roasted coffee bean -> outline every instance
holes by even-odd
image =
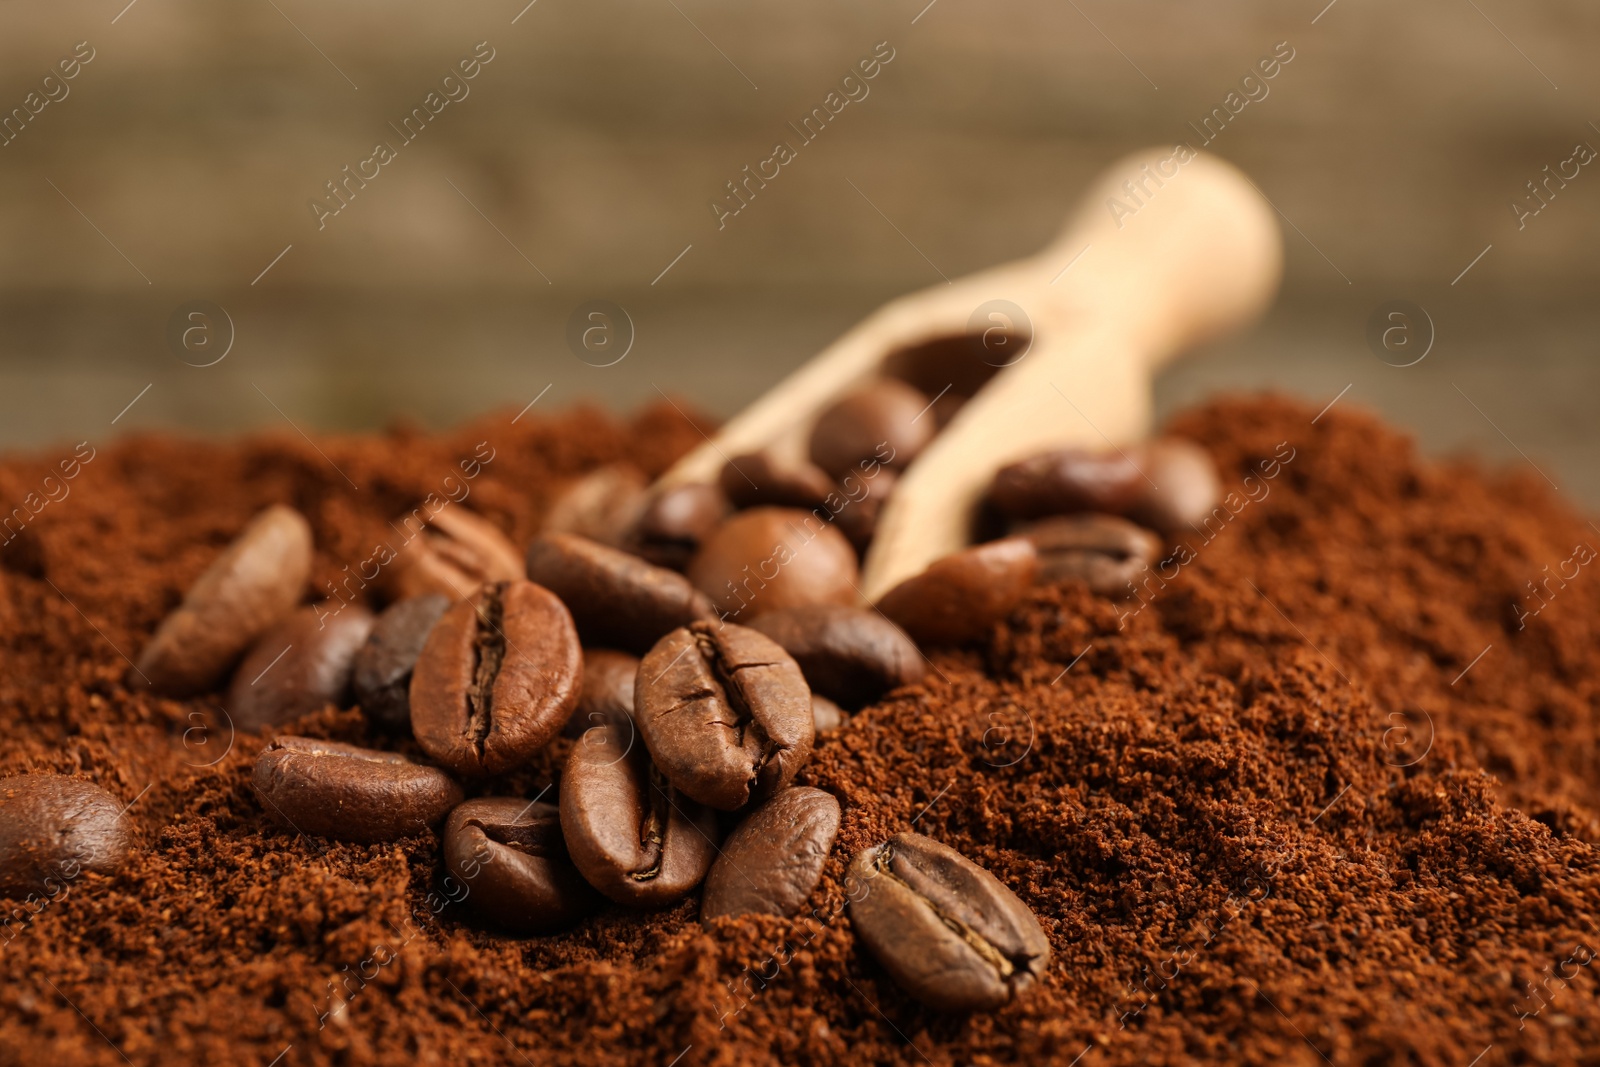
[[[518,766],[560,732],[577,703],[581,678],[581,650],[571,617],[556,596],[531,581],[485,584],[471,600],[454,605],[434,626],[418,658],[410,687],[412,732],[428,755],[462,776],[496,775]]]
[[[466,889],[465,902],[476,915],[497,928],[520,934],[543,934],[570,925],[592,910],[600,899],[572,863],[564,843],[557,806],[508,797],[486,797],[466,801],[451,812],[444,828],[443,855],[445,866]]]
[[[1133,594],[1131,583],[1159,556],[1161,540],[1145,529],[1118,517],[1097,514],[1043,518],[1016,531],[1033,542],[1039,555],[1040,565],[1037,580],[1044,583],[1080,579],[1097,595],[1124,596]]]
[[[564,728],[563,735],[570,737],[581,737],[585,731],[595,726],[632,719],[634,710],[634,689],[639,659],[629,654],[607,649],[585,648],[583,652],[583,668],[580,695],[576,710]]]
[[[551,503],[540,532],[573,534],[619,548],[647,502],[644,476],[633,467],[616,464],[595,469],[563,487]]]
[[[1001,1007],[1043,977],[1050,958],[1050,946],[1033,912],[994,876],[953,849],[916,833],[903,833],[858,854],[851,864],[846,886],[853,929],[897,983],[927,1006],[941,1010],[977,1010]]]
[[[825,697],[813,692],[811,698],[815,737],[820,737],[839,729],[848,720],[848,716],[837,704]]]
[[[282,825],[299,833],[361,843],[381,843],[419,834],[436,825],[464,798],[460,786],[441,770],[413,762],[396,753],[373,750],[342,743],[284,735],[271,742],[256,759],[251,784],[265,811]]]
[[[835,489],[834,482],[825,471],[803,458],[784,456],[770,450],[732,457],[719,474],[719,487],[736,508],[770,506],[808,508],[819,507]]]
[[[727,516],[731,508],[728,498],[718,487],[700,483],[691,483],[673,487],[652,496],[641,512],[624,546],[653,564],[680,572],[685,569],[702,542]]]
[[[299,608],[261,637],[237,669],[227,696],[227,709],[236,728],[254,732],[274,727],[330,704],[343,705],[348,697],[354,659],[373,628],[374,618],[365,608],[336,601]]]
[[[835,523],[859,554],[864,556],[876,532],[879,517],[898,481],[898,475],[891,468],[881,467],[871,476],[849,475],[842,480],[840,491],[845,501],[835,516]]]
[[[727,812],[766,798],[787,787],[797,769],[809,758],[815,731],[808,688],[798,665],[780,646],[756,631],[730,624],[698,623],[665,636],[641,661],[635,693],[635,716],[643,741],[666,779],[689,798]]]
[[[858,566],[855,551],[839,530],[812,512],[780,508],[757,508],[735,514],[709,537],[689,567],[688,576],[725,617],[745,621],[765,611],[816,603],[856,604],[860,598],[857,590]]]
[[[1177,438],[1163,438],[1148,443],[1143,449],[1141,463],[1149,481],[1141,479],[1138,498],[1123,511],[1133,521],[1162,531],[1175,531],[1198,527],[1217,507],[1222,491],[1216,464],[1207,451],[1192,442]]]
[[[413,515],[401,521],[412,538],[401,548],[387,570],[390,588],[397,599],[433,593],[449,596],[453,601],[468,598],[484,583],[516,581],[524,578],[522,559],[500,529],[487,520],[459,506],[447,506],[426,518],[426,525],[418,530],[412,530]]]
[[[309,525],[299,513],[285,506],[273,506],[260,513],[190,587],[181,604],[164,620],[142,652],[136,674],[165,696],[188,697],[214,688],[250,646],[297,605],[306,591],[312,559],[312,537]]]
[[[937,430],[935,419],[928,411],[930,399],[909,384],[894,378],[883,378],[866,383],[842,396],[819,415],[809,438],[809,454],[813,462],[838,479],[855,470],[860,461],[872,459],[896,467],[905,468],[932,439]]]
[[[123,817],[124,805],[104,789],[85,781],[60,776],[28,774],[0,779],[0,896],[22,896],[40,892],[52,898],[84,871],[110,874],[123,866],[132,842],[127,820]]]
[[[905,632],[875,610],[835,605],[812,605],[761,614],[749,624],[781,645],[797,662],[811,688],[853,711],[871,703],[892,689],[921,680],[927,663]]]
[[[353,693],[367,719],[384,730],[400,733],[410,732],[410,684],[415,663],[434,625],[450,606],[450,599],[440,594],[426,594],[396,602],[379,615],[365,643],[356,655],[352,672]]]
[[[830,794],[810,787],[792,787],[781,792],[752,811],[727,838],[706,879],[701,912],[703,922],[723,916],[757,913],[789,917],[798,911],[817,886],[840,825],[840,803]]]
[[[719,834],[715,813],[675,791],[655,767],[629,720],[592,727],[573,746],[560,783],[560,820],[569,855],[586,880],[611,900],[634,907],[657,908],[679,901],[701,882],[712,863]]]
[[[665,633],[696,620],[714,617],[711,603],[679,573],[652,565],[630,554],[574,535],[539,536],[528,548],[527,567],[530,579],[546,587],[566,604],[585,643],[618,648],[642,655]]]
[[[1070,448],[1043,453],[999,469],[988,491],[988,501],[1001,515],[1015,520],[1088,511],[1121,514],[1138,500],[1141,489],[1148,488],[1137,450],[1105,451]]]
[[[1033,543],[1024,537],[1011,537],[962,550],[934,562],[923,572],[898,584],[879,601],[878,608],[923,647],[960,644],[981,638],[1006,617],[1025,596],[1037,573],[1038,559]]]

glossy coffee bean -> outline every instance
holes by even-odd
[[[642,510],[624,546],[652,564],[680,572],[685,569],[702,542],[729,514],[732,505],[718,486],[696,483],[672,487],[652,496]]]
[[[373,628],[374,616],[361,606],[334,601],[299,608],[262,636],[240,664],[228,692],[226,707],[236,728],[253,732],[269,729],[330,704],[344,706],[349,695],[353,661]]]
[[[859,603],[857,558],[853,547],[833,524],[821,520],[812,512],[794,509],[762,507],[735,514],[708,538],[691,564],[687,576],[727,618],[743,622],[763,612],[815,603]]]
[[[522,561],[515,548],[497,526],[477,514],[452,504],[432,514],[424,528],[417,530],[413,516],[400,521],[410,537],[387,568],[391,590],[397,599],[435,593],[460,601],[472,595],[482,584],[520,580],[524,577]]]
[[[809,457],[820,467],[839,479],[856,469],[859,462],[870,459],[901,468],[907,466],[934,437],[938,427],[929,409],[929,398],[909,384],[894,378],[883,378],[866,383],[842,396],[819,415],[809,439]]]
[[[1071,448],[1045,452],[1002,468],[996,474],[988,492],[988,501],[1001,515],[1015,520],[1087,511],[1120,514],[1136,502],[1142,489],[1148,488],[1137,448],[1108,451]]]
[[[1016,532],[1032,541],[1039,555],[1040,564],[1037,580],[1043,582],[1082,580],[1096,594],[1111,596],[1132,595],[1131,585],[1159,555],[1161,540],[1145,529],[1118,517],[1098,514],[1083,514],[1042,519],[1021,528]]]
[[[752,801],[760,802],[788,786],[796,770],[809,758],[815,732],[809,690],[797,663],[778,645],[757,631],[730,624],[698,623],[665,636],[641,661],[635,692],[635,716],[642,738],[657,766],[673,786],[690,798],[722,811],[733,811]]]
[[[55,775],[28,774],[0,779],[0,896],[55,895],[85,871],[111,874],[122,866],[132,845],[128,821],[123,815],[124,804],[100,787],[85,781]]]
[[[577,703],[581,678],[581,650],[571,617],[556,596],[531,581],[485,584],[470,601],[455,604],[434,626],[416,662],[410,690],[411,722],[415,737],[428,755],[461,776],[497,775],[517,767],[560,732]]]
[[[722,916],[756,913],[787,917],[797,913],[818,884],[840,825],[840,804],[827,792],[808,787],[791,787],[751,811],[726,840],[707,877],[701,912],[703,922]]]
[[[876,532],[879,517],[898,481],[898,474],[888,467],[879,467],[870,478],[863,473],[848,475],[842,480],[839,492],[845,501],[836,513],[835,523],[859,554],[864,555]]]
[[[931,1008],[956,1011],[1000,1008],[1043,977],[1050,958],[1050,946],[1034,914],[1010,889],[959,852],[921,835],[905,832],[856,855],[847,882],[850,918],[856,934],[900,986]]]
[[[635,556],[580,537],[559,534],[540,536],[529,547],[526,558],[529,577],[554,593],[567,606],[585,643],[643,654],[667,632],[696,620],[714,617],[711,604],[682,574],[649,564]]]
[[[629,654],[608,649],[586,648],[583,652],[583,673],[579,699],[576,709],[563,730],[564,737],[581,737],[585,731],[595,726],[632,719],[634,708],[634,689],[639,659]]]
[[[823,470],[804,458],[788,457],[771,450],[732,457],[719,474],[719,486],[734,506],[740,508],[767,506],[810,508],[821,506],[835,487],[833,479]]]
[[[895,688],[920,681],[927,663],[906,633],[876,610],[836,605],[812,605],[766,613],[751,621],[750,626],[773,639],[796,660],[812,690],[823,694],[848,709],[857,710]]]
[[[485,922],[497,928],[520,934],[542,934],[570,925],[594,909],[600,898],[572,864],[564,843],[557,806],[508,797],[486,797],[466,801],[449,814],[443,833],[444,865],[466,889],[465,904]]]
[[[273,506],[260,513],[190,587],[181,604],[164,620],[140,655],[135,680],[147,680],[157,692],[174,697],[190,696],[216,688],[234,664],[259,637],[288,614],[305,594],[312,562],[312,537],[309,525],[299,513],[285,506]]]
[[[615,464],[598,468],[566,484],[552,500],[541,528],[541,533],[564,533],[573,534],[616,547],[621,545],[646,503],[646,483],[642,474],[631,466]]]
[[[677,792],[655,768],[631,721],[613,722],[591,728],[573,746],[560,783],[560,819],[569,856],[590,885],[617,903],[642,908],[661,908],[680,900],[701,882],[712,863],[719,834],[715,814]]]
[[[936,561],[922,573],[900,583],[881,598],[878,608],[923,647],[960,644],[984,638],[995,625],[1004,620],[1025,596],[1037,573],[1038,559],[1034,544],[1025,537],[1012,537],[967,548]]]
[[[368,749],[342,743],[290,736],[276,738],[258,756],[252,773],[251,786],[266,813],[285,827],[298,833],[361,843],[381,843],[419,834],[438,825],[463,798],[461,787],[440,769],[412,762],[399,754]]]
[[[1123,511],[1133,521],[1162,531],[1175,531],[1197,528],[1217,507],[1222,494],[1221,484],[1215,463],[1208,452],[1194,443],[1178,438],[1163,438],[1147,443],[1140,461],[1150,482],[1141,481],[1138,498]]]
[[[840,729],[848,720],[848,716],[837,704],[825,697],[813,692],[811,700],[815,736],[819,738]]]
[[[396,602],[378,616],[366,641],[356,655],[352,671],[353,695],[369,721],[389,732],[410,733],[410,683],[416,661],[433,627],[451,604],[450,599],[440,594],[424,594]]]

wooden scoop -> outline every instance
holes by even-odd
[[[894,300],[878,310],[727,423],[714,438],[688,454],[662,477],[661,486],[715,481],[728,458],[765,449],[796,458],[804,456],[811,426],[822,411],[851,388],[883,373],[901,373],[921,355],[943,354],[949,380],[986,381],[903,475],[884,507],[864,566],[863,591],[870,601],[969,541],[977,507],[996,469],[1019,458],[1054,447],[1120,445],[1143,438],[1150,426],[1152,378],[1157,369],[1187,347],[1246,324],[1267,306],[1281,274],[1281,241],[1273,212],[1252,184],[1229,163],[1185,147],[1140,152],[1113,165],[1090,189],[1058,239],[1036,255]],[[933,395],[942,387],[925,367],[915,382]]]

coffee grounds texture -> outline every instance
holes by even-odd
[[[1600,575],[1568,561],[1600,534],[1535,475],[1421,460],[1407,439],[1346,404],[1320,417],[1296,401],[1255,398],[1212,402],[1171,425],[1216,456],[1238,515],[1187,536],[1187,561],[1133,602],[1106,601],[1073,584],[1038,589],[983,648],[934,653],[925,683],[897,691],[822,741],[798,780],[841,799],[842,831],[805,916],[697,920],[698,895],[657,914],[607,907],[568,932],[532,939],[500,937],[451,901],[433,836],[373,847],[305,839],[267,819],[247,783],[262,736],[229,733],[216,695],[183,702],[156,698],[130,677],[129,661],[195,577],[261,507],[279,501],[300,508],[316,531],[315,587],[337,581],[484,441],[494,450],[464,501],[525,544],[562,481],[604,462],[631,462],[653,476],[701,435],[667,404],[623,422],[594,409],[492,416],[449,433],[204,442],[144,435],[101,446],[79,475],[0,555],[0,774],[51,772],[91,779],[127,803],[136,848],[120,873],[79,875],[31,918],[0,930],[0,1064],[747,1064],[1190,1063],[1479,1065],[1600,1062],[1600,1014],[1593,957],[1600,943],[1600,791],[1596,747]],[[1054,952],[1045,980],[999,1012],[929,1012],[902,992],[854,938],[844,905],[844,868],[856,850],[910,828],[951,845],[988,868],[1037,913]],[[355,710],[329,708],[296,722],[293,731],[418,753],[369,730]],[[553,784],[571,741],[560,740],[523,770],[475,791],[533,797]],[[0,500],[21,501],[63,457],[47,452],[0,461]]]

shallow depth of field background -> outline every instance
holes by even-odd
[[[49,5],[0,4],[0,111],[10,112],[83,40],[95,57],[0,153],[0,447],[30,447],[171,426],[209,434],[276,425],[326,430],[371,429],[402,415],[439,426],[494,406],[597,400],[624,411],[665,391],[725,416],[889,297],[1035,250],[1053,235],[1085,181],[1124,151],[1181,140],[1280,41],[1296,56],[1210,147],[1248,172],[1286,218],[1287,277],[1279,304],[1259,327],[1172,368],[1157,386],[1163,412],[1222,388],[1287,388],[1320,406],[1339,393],[1417,431],[1429,449],[1533,459],[1553,482],[1592,505],[1600,501],[1600,433],[1596,433],[1600,165],[1586,166],[1521,230],[1510,203],[1583,142],[1600,148],[1600,7],[1582,1],[1424,0],[1399,6],[1364,0],[1226,0],[1193,6],[1143,0],[882,0],[787,4],[764,0],[470,0],[455,4],[71,0]],[[866,58],[885,40],[895,59],[722,231],[707,206]],[[481,41],[495,54],[471,85],[320,231],[307,202],[359,161]],[[1438,330],[1433,350],[1415,367],[1385,366],[1363,340],[1372,309],[1401,297],[1424,306]],[[574,307],[598,298],[627,308],[638,336],[623,362],[599,369],[576,359],[563,336]],[[222,363],[197,369],[173,356],[165,335],[174,308],[200,298],[226,308],[236,339]]]

